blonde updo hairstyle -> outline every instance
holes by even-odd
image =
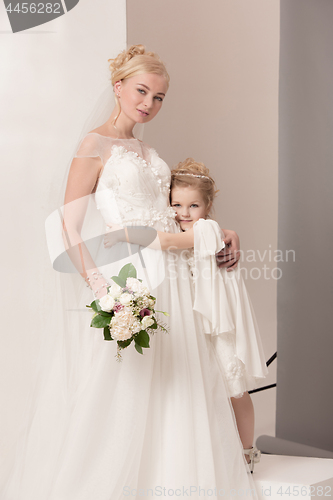
[[[111,75],[111,83],[114,88],[115,83],[135,76],[141,74],[157,74],[165,77],[168,89],[170,78],[164,64],[156,53],[152,52],[147,52],[143,45],[131,45],[128,49],[123,51],[114,59],[109,59]],[[121,108],[117,95],[115,95],[115,99],[118,110],[116,117],[114,121],[114,126],[120,114]]]
[[[177,164],[171,171],[171,190],[176,187],[178,188],[191,187],[192,189],[196,189],[200,191],[203,197],[204,202],[207,209],[210,212],[212,208],[213,201],[217,194],[215,182],[209,173],[209,170],[203,163],[197,162],[192,158],[188,158],[185,160]],[[170,203],[171,201],[171,191],[170,193]]]

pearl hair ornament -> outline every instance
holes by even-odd
[[[190,176],[198,178],[204,178],[210,180],[211,182],[215,182],[209,176],[196,174],[189,173],[185,172],[187,173],[175,172],[177,173],[172,173],[173,178],[174,177],[181,176]]]

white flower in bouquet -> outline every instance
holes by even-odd
[[[149,307],[153,308],[155,305],[155,300],[151,299],[148,299],[148,307]]]
[[[140,297],[137,301],[138,306],[139,304],[140,309],[144,308],[148,308],[151,307],[151,299],[145,296],[142,296],[144,297]]]
[[[136,278],[129,277],[126,281],[126,286],[134,293],[136,297],[141,296],[149,296],[150,294],[149,290],[138,280]]]
[[[115,299],[117,299],[122,293],[122,289],[118,284],[114,283],[113,283],[110,288],[108,294]]]
[[[144,316],[141,322],[141,326],[143,330],[145,330],[149,327],[154,324],[154,319],[153,319],[149,316]]]
[[[114,298],[111,295],[107,294],[100,299],[99,302],[102,311],[109,312],[113,309],[115,302]]]
[[[118,300],[122,305],[126,306],[130,304],[132,302],[133,298],[132,294],[130,294],[126,292],[125,292],[121,294]]]
[[[110,333],[112,337],[117,340],[126,340],[132,337],[134,333],[138,333],[142,328],[140,321],[134,316],[129,308],[124,308],[124,309],[115,314],[111,321],[110,327]]]

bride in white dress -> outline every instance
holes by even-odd
[[[86,200],[92,193],[105,224],[146,225],[160,231],[179,232],[169,205],[170,169],[153,149],[133,137],[133,125],[151,121],[161,108],[168,86],[168,76],[164,66],[155,54],[145,52],[141,46],[134,46],[117,57],[111,65],[113,85],[118,105],[107,122],[84,137],[71,166],[66,190],[64,216],[64,236],[72,262],[98,298],[104,295],[111,276],[116,275],[125,262],[132,262],[145,283],[156,298],[156,307],[171,314],[167,320],[169,333],[156,333],[151,340],[151,347],[140,356],[132,346],[123,351],[123,361],[119,363],[115,360],[116,342],[105,342],[100,332],[89,327],[89,318],[86,313],[68,313],[65,336],[66,348],[58,345],[49,361],[38,397],[33,403],[27,433],[19,448],[18,459],[0,500],[118,500],[128,498],[144,498],[175,497],[197,499],[205,497],[229,498],[237,496],[255,497],[254,486],[246,465],[219,364],[212,362],[210,337],[203,334],[192,308],[193,292],[187,263],[175,252],[171,254],[145,248],[139,253],[128,255],[126,243],[120,243],[108,250],[101,249],[94,255],[81,233],[87,204]],[[91,291],[87,288],[80,298],[82,308],[91,301]]]

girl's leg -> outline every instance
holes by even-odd
[[[252,401],[250,396],[248,392],[245,392],[241,398],[235,398],[231,397],[231,402],[233,407],[237,425],[238,430],[243,447],[245,449],[251,448],[253,446],[254,432],[254,409]],[[245,455],[248,462],[249,460],[249,456]]]

